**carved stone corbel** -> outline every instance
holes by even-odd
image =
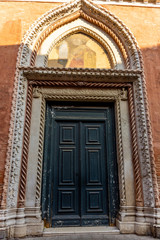
[[[124,88],[123,87],[120,94],[122,94],[120,96],[121,100],[125,101],[128,100],[128,93],[126,89]]]
[[[33,88],[33,98],[37,98],[41,97],[42,92],[41,87],[40,89],[37,85],[37,87]]]

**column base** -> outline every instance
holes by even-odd
[[[123,222],[117,219],[116,221],[116,225],[120,231],[120,233],[127,234],[132,234],[134,233],[138,235],[151,235],[152,231],[151,230],[151,225],[150,223],[146,223],[130,222]],[[160,233],[160,228],[159,231]]]
[[[155,224],[153,225],[152,225],[151,229],[153,237],[158,238],[160,238],[160,225]]]

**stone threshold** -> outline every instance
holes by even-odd
[[[58,235],[77,234],[109,234],[120,234],[120,230],[116,227],[104,226],[98,226],[94,227],[71,227],[53,228],[44,228],[43,235],[44,236],[46,237]]]

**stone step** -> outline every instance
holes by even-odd
[[[85,234],[89,235],[102,234],[110,234],[108,235],[115,234],[120,234],[120,232],[117,227],[99,226],[101,227],[72,227],[54,228],[45,228],[43,234],[44,237],[56,236],[69,235],[75,234],[73,235],[85,235]]]

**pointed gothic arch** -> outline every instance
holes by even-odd
[[[130,210],[126,198],[126,186],[124,174],[124,153],[123,128],[121,118],[122,113],[120,101],[125,99],[123,93],[122,86],[128,93],[128,99],[130,114],[130,120],[129,129],[131,130],[132,142],[132,162],[134,170],[135,194],[135,206],[132,206],[133,222],[136,224],[135,218],[144,208],[153,208],[159,205],[159,199],[152,144],[151,128],[149,122],[146,91],[142,57],[140,50],[133,35],[125,25],[120,20],[107,10],[94,4],[87,0],[77,0],[70,3],[64,4],[46,13],[42,16],[33,24],[25,35],[20,46],[18,55],[13,98],[9,140],[2,203],[3,208],[13,209],[18,207],[18,211],[17,216],[23,212],[22,223],[29,210],[29,202],[25,205],[28,166],[28,155],[32,134],[32,122],[34,118],[33,114],[36,102],[39,104],[39,133],[37,141],[38,154],[36,180],[36,187],[33,191],[35,195],[35,202],[32,208],[37,209],[37,218],[41,223],[40,210],[41,172],[42,166],[43,144],[43,137],[45,105],[45,99],[54,99],[54,96],[59,96],[59,90],[50,89],[51,92],[46,92],[45,86],[55,87],[60,86],[65,90],[61,94],[61,99],[74,99],[73,93],[64,89],[67,87],[78,87],[90,88],[99,87],[108,88],[108,90],[94,93],[94,98],[102,99],[106,101],[110,99],[116,102],[118,124],[117,129],[118,154],[119,162],[121,188],[120,192],[121,200],[119,229],[123,224],[123,214]],[[111,59],[113,68],[109,70],[103,69],[78,69],[74,68],[52,69],[46,67],[47,58],[52,47],[67,36],[76,32],[82,32],[92,37],[108,51]],[[92,93],[88,96],[83,88],[84,98],[92,99]],[[146,222],[145,229],[147,229],[149,222]],[[120,62],[120,67],[117,67],[117,62]],[[110,93],[113,87],[115,92]],[[37,99],[42,99],[39,103]],[[133,208],[136,207],[136,212]]]

